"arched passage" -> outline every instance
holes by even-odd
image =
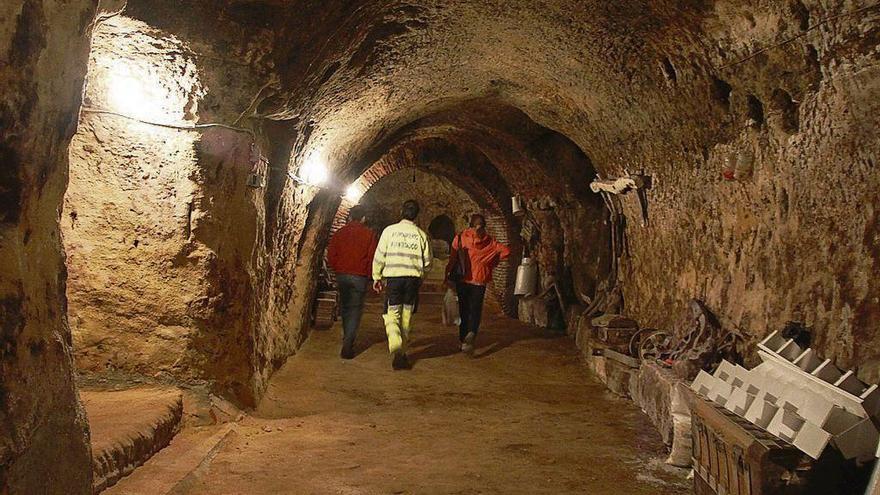
[[[457,232],[455,222],[450,217],[445,214],[440,214],[432,219],[429,224],[428,233],[435,239],[439,239],[451,244]]]
[[[511,261],[499,266],[493,290],[510,316],[517,315],[517,301],[513,294],[513,281],[523,248],[523,228],[533,245],[529,247],[539,260],[544,285],[559,284],[566,305],[578,303],[581,296],[593,297],[598,286],[608,276],[611,262],[610,233],[605,206],[599,196],[588,190],[589,181],[597,177],[590,158],[567,137],[533,122],[523,111],[494,99],[478,99],[451,105],[400,128],[372,146],[356,166],[367,168],[353,183],[363,192],[390,174],[409,169],[427,170],[450,180],[477,201],[495,228],[496,237],[512,246],[516,254]],[[524,222],[512,214],[511,199],[517,195],[531,211]],[[333,225],[340,225],[346,215],[348,203],[343,200]]]

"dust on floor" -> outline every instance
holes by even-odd
[[[590,377],[579,363],[571,339],[488,313],[474,359],[458,353],[457,329],[440,325],[439,306],[427,303],[417,315],[411,349],[412,371],[391,371],[377,301],[369,302],[359,338],[359,354],[352,362],[338,359],[340,324],[327,331],[314,332],[301,351],[276,374],[261,406],[238,426],[238,436],[225,447],[186,492],[194,494],[454,494],[575,493],[629,495],[676,495],[690,492],[684,471],[666,467],[661,460],[666,455],[658,434],[632,403],[612,395]]]

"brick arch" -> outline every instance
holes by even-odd
[[[381,179],[395,172],[409,168],[416,168],[436,174],[446,178],[466,192],[486,213],[500,215],[509,223],[513,220],[509,199],[511,194],[503,178],[486,156],[474,149],[461,147],[441,139],[426,139],[414,143],[403,142],[396,146],[370,166],[353,182],[363,191],[367,191]],[[343,198],[330,229],[334,232],[346,222],[349,210],[354,204]]]

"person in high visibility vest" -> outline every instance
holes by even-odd
[[[418,295],[422,279],[429,270],[432,260],[430,241],[429,236],[414,223],[420,211],[419,203],[414,200],[407,200],[402,207],[401,221],[384,229],[382,233],[374,256],[372,268],[373,288],[378,293],[385,291],[385,312],[383,316],[391,357],[393,370],[408,369],[410,365],[406,353],[408,341],[412,326],[412,318],[417,308]]]

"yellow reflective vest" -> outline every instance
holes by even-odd
[[[411,221],[404,219],[398,223],[388,226],[382,233],[373,259],[372,272],[373,281],[391,277],[421,277],[426,273],[432,262],[432,254],[428,235]]]

